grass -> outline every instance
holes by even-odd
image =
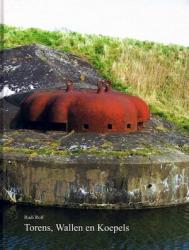
[[[106,78],[112,81],[114,87],[119,90],[140,96],[146,100],[150,105],[152,112],[173,122],[180,128],[189,131],[189,47],[185,47],[174,45],[165,45],[151,42],[132,40],[134,39],[121,39],[98,35],[86,35],[74,32],[63,32],[57,31],[51,32],[33,28],[27,29],[23,29],[1,25],[1,34],[4,33],[0,48],[10,48],[28,44],[36,43],[45,45],[52,48],[73,53],[87,60]]]
[[[33,149],[22,147],[13,147],[9,145],[3,145],[5,146],[0,146],[0,151],[1,149],[3,153],[14,153],[25,154],[31,157],[31,158],[39,156],[53,156],[51,155],[58,156],[67,157],[85,155],[89,156],[104,157],[109,157],[111,154],[111,157],[120,158],[127,157],[133,155],[135,155],[147,157],[151,155],[162,155],[162,151],[159,148],[150,146],[148,147],[136,149],[119,151],[105,149],[99,150],[99,148],[93,147],[87,150],[79,149],[71,151],[69,150],[58,150],[57,148],[51,147],[45,147],[37,149]]]
[[[103,142],[99,147],[93,146],[86,148],[85,149],[79,146],[72,150],[68,149],[59,149],[60,145],[60,140],[51,140],[45,145],[33,148],[31,146],[21,145],[16,145],[14,139],[6,139],[2,145],[0,145],[0,150],[4,153],[12,153],[23,154],[27,155],[31,158],[41,156],[53,156],[68,157],[84,155],[86,156],[105,157],[114,157],[119,159],[130,156],[139,156],[148,157],[152,155],[162,155],[166,152],[173,152],[179,149],[171,144],[164,144],[163,147],[150,145],[146,145],[131,149],[118,150],[114,150],[112,142],[108,141]],[[185,145],[179,148],[183,153],[189,153],[189,145]],[[33,142],[37,139],[32,139],[26,136],[23,141],[27,143],[28,142]]]

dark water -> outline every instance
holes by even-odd
[[[152,250],[161,249],[172,250],[176,249],[189,250],[189,206],[177,207],[163,209],[159,209],[138,211],[106,211],[98,210],[94,211],[88,210],[73,210],[53,208],[45,208],[25,207],[4,205],[0,204],[1,219],[3,217],[3,230],[0,230],[0,240],[1,238],[0,248],[9,250],[14,249],[46,249],[59,250],[63,249],[68,250],[75,249],[93,249],[97,250],[106,249],[127,249]],[[98,231],[98,224],[117,226],[124,224],[130,227],[130,232],[119,232],[114,234],[113,232],[104,232]],[[72,224],[81,226],[84,231],[72,232],[58,232],[56,228],[56,224]],[[53,232],[27,232],[24,224],[27,223],[33,225],[50,225]],[[44,216],[44,220],[27,220],[23,218],[27,215]],[[86,232],[86,225],[92,225],[95,231]]]

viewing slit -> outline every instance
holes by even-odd
[[[42,121],[32,121],[31,123],[31,121],[27,123],[27,127],[28,129],[32,129],[41,130],[41,129],[48,130],[65,131],[67,131],[67,123],[52,123],[54,122],[49,123]]]
[[[89,129],[89,124],[85,124],[83,125],[84,129]]]
[[[62,131],[66,131],[67,129],[67,123],[50,123],[48,124],[49,128],[47,129],[53,130]]]

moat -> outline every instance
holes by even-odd
[[[12,206],[5,204],[1,204],[0,209],[1,218],[3,218],[3,229],[0,230],[1,234],[0,248],[3,249],[53,249],[64,249],[69,250],[82,249],[102,249],[106,250],[113,249],[146,250],[157,249],[185,250],[189,249],[189,205],[160,209],[154,209],[131,211],[118,211],[96,210],[78,210],[54,208],[47,208],[23,206]],[[71,225],[84,228],[88,225],[92,226],[96,229],[98,224],[103,224],[108,227],[112,226],[116,227],[124,224],[129,226],[129,231],[112,232],[108,231],[87,231],[85,230],[71,231]],[[26,226],[23,224],[30,224],[34,226],[50,226],[54,231],[26,231]],[[70,231],[59,231],[54,229],[56,224],[70,225]]]

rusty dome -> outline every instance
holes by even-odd
[[[98,90],[90,90],[86,89],[82,90],[74,90],[72,82],[68,81],[66,90],[61,89],[57,90],[39,91],[34,93],[24,100],[21,106],[21,114],[24,128],[36,128],[46,130],[50,129],[67,131],[84,132],[110,133],[117,132],[125,132],[127,133],[136,131],[142,129],[144,123],[150,119],[150,114],[148,106],[143,100],[138,97],[125,94],[111,89],[111,85],[102,81],[98,83]]]

